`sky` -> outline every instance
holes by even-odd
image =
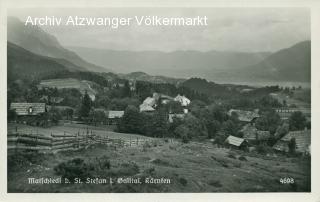
[[[19,9],[9,10],[8,15],[18,17],[21,21],[25,22],[27,16],[36,17],[53,16],[65,18],[70,15],[74,16],[99,17],[121,17],[144,16],[183,17],[208,16],[208,26],[196,27],[179,27],[175,26],[157,27],[150,27],[133,25],[116,29],[110,29],[106,27],[98,27],[87,26],[83,27],[61,26],[41,26],[42,29],[55,36],[64,47],[75,46],[104,49],[123,50],[137,51],[154,50],[169,52],[180,50],[186,50],[209,51],[213,50],[224,51],[256,52],[263,51],[273,52],[293,45],[301,41],[310,40],[310,10],[306,8],[21,8]]]

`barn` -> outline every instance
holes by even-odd
[[[309,156],[310,152],[311,140],[311,131],[306,129],[305,130],[297,131],[291,131],[279,140],[272,148],[278,151],[287,152],[289,151],[289,147],[288,145],[291,139],[294,138],[295,138],[296,144],[296,151],[297,153],[308,154]]]
[[[248,147],[248,143],[245,139],[233,136],[229,135],[225,141],[226,144],[232,148],[241,149],[246,149]]]
[[[16,115],[17,115],[16,120],[18,122],[30,125],[43,126],[47,126],[48,124],[48,120],[42,116],[41,115],[47,112],[47,107],[45,103],[11,103],[10,107],[10,111],[11,110],[15,111]]]
[[[18,117],[19,116],[36,116],[46,112],[47,111],[45,103],[11,103],[10,108],[10,109],[15,111]]]
[[[107,114],[107,123],[110,125],[117,124],[121,117],[122,118],[124,114],[124,111],[108,111]]]

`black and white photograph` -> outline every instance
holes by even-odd
[[[7,9],[7,58],[7,124],[7,182],[7,193],[275,193],[311,193],[311,91],[311,10],[307,7],[280,7],[66,7],[20,7]]]

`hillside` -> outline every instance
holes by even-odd
[[[36,77],[49,75],[56,72],[68,70],[67,68],[56,61],[56,59],[51,58],[37,55],[18,46],[14,44],[7,42],[7,55],[8,67],[7,65],[8,73],[8,80],[12,78],[31,77],[35,78]]]
[[[91,82],[84,80],[80,80],[71,78],[67,78],[65,79],[58,79],[42,80],[38,86],[40,88],[45,87],[61,89],[70,88],[78,89],[81,93],[81,94],[85,94],[86,91],[92,100],[95,100],[96,91],[91,87]]]
[[[241,76],[244,77],[246,76],[252,79],[257,79],[279,81],[289,81],[310,82],[311,76],[311,41],[304,41],[299,43],[298,43],[289,48],[283,49],[271,55],[265,59],[261,62],[257,64],[244,69]],[[238,73],[241,74],[241,72]],[[246,75],[243,74],[246,73]]]
[[[73,68],[79,68],[79,70],[86,70],[98,72],[103,72],[110,71],[109,69],[98,66],[90,63],[84,60],[75,53],[63,47],[54,36],[47,33],[37,26],[25,26],[21,21],[16,18],[12,17],[8,17],[8,21],[7,33],[8,41],[13,43],[27,50],[39,55],[55,58],[61,59],[65,59],[61,61],[57,61],[65,66],[66,60],[74,64]]]
[[[189,88],[197,92],[205,94],[209,96],[214,96],[233,95],[231,94],[236,92],[230,88],[230,87],[212,82],[208,82],[207,80],[199,78],[192,78],[183,82],[181,85]]]
[[[162,76],[154,76],[147,74],[143,72],[131,72],[133,73],[125,74],[119,74],[119,77],[124,79],[138,81],[144,81],[154,83],[167,83],[176,84],[181,82],[185,80],[183,79],[174,78]]]
[[[204,143],[192,142],[184,144],[177,141],[165,143],[158,139],[153,139],[155,143],[148,147],[143,144],[126,148],[107,146],[99,144],[91,145],[86,149],[75,151],[66,151],[53,154],[43,154],[21,153],[8,159],[8,166],[13,169],[8,170],[8,192],[21,192],[28,193],[40,192],[44,193],[71,192],[85,193],[94,192],[106,193],[125,192],[146,192],[150,193],[161,192],[194,192],[198,193],[209,192],[217,193],[234,192],[310,192],[310,182],[311,178],[310,169],[310,159],[298,157],[287,157],[280,155],[263,156],[253,152],[246,152],[214,146],[208,142]],[[61,176],[55,172],[54,167],[62,163],[77,158],[84,159],[87,165],[95,165],[102,159],[109,159],[111,167],[101,171],[92,169],[89,174],[100,179],[112,177],[115,183],[111,185],[107,183],[103,184],[93,184],[85,183],[81,184],[73,183],[61,185],[57,184],[28,184],[28,177],[40,178],[44,176],[55,179]],[[142,139],[146,137],[130,134],[116,133],[94,127],[93,132],[101,137],[120,138],[130,140]],[[63,134],[63,130],[70,134],[75,133],[84,128],[72,128],[69,124],[64,126],[57,126],[50,128],[39,129],[41,134]],[[171,184],[146,184],[143,179],[148,178],[170,178]],[[141,184],[117,183],[116,178],[141,178]],[[288,176],[294,178],[296,184],[281,184],[280,179]],[[15,131],[16,125],[19,130],[27,126],[10,124],[8,127]],[[28,131],[39,131],[34,127],[28,127]],[[79,166],[77,170],[86,170]],[[76,168],[66,167],[71,169]]]
[[[150,51],[141,51],[137,52],[133,51],[123,51],[77,47],[67,47],[74,51],[87,60],[98,65],[112,67],[116,72],[125,73],[140,71],[153,75],[160,75],[173,77],[188,78],[194,76],[205,78],[211,80],[220,79],[220,76],[216,74],[225,71],[230,71],[258,63],[271,54],[267,52],[250,53],[242,52],[233,52],[211,51],[206,52],[194,51],[176,51],[172,52]]]

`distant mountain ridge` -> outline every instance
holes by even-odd
[[[79,68],[79,70],[83,70],[99,72],[107,72],[111,70],[109,69],[95,65],[86,61],[80,57],[75,53],[63,47],[54,36],[47,33],[37,26],[26,26],[18,19],[14,17],[8,17],[7,23],[8,25],[7,29],[7,33],[8,41],[13,43],[27,50],[39,55],[60,59],[63,59],[56,62],[61,62],[64,65],[69,65],[73,68]]]
[[[7,64],[8,79],[30,78],[34,78],[40,76],[45,76],[56,72],[68,70],[67,68],[56,61],[58,59],[43,56],[39,56],[12,43],[8,42],[7,45],[7,60],[8,66]]]
[[[264,80],[271,78],[275,81],[284,81],[282,80],[290,81],[311,82],[311,41],[304,41],[291,46],[291,47],[280,50],[269,56],[259,63],[255,65],[247,67],[242,74],[242,76],[245,77],[244,73],[245,73],[253,79],[256,78]]]
[[[135,72],[137,71],[144,72],[151,75],[160,75],[172,77],[188,78],[197,76],[208,79],[208,74],[211,79],[209,80],[214,80],[214,74],[218,72],[231,71],[244,67],[256,64],[264,59],[272,53],[266,52],[249,53],[245,52],[233,52],[213,51],[203,52],[190,50],[184,51],[163,52],[159,51],[124,51],[78,47],[68,47],[69,49],[74,51],[87,60],[96,64],[112,67],[115,72],[124,73]]]
[[[123,79],[131,80],[136,81],[144,81],[154,83],[166,83],[177,84],[181,82],[185,81],[185,79],[168,77],[162,76],[153,76],[143,72],[132,72],[128,74],[118,74],[119,77]]]

